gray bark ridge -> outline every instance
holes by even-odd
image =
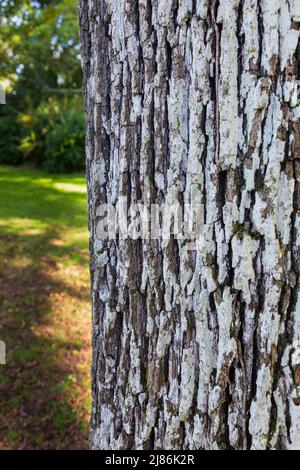
[[[298,100],[300,4],[299,0],[138,0],[81,0],[79,8],[87,124],[86,140],[93,316],[93,362],[92,449],[300,449],[300,308],[299,281],[300,211],[300,108]],[[203,204],[205,223],[199,250],[190,252],[184,240],[99,240],[96,235],[97,207],[105,203],[116,204],[124,195],[133,203]]]

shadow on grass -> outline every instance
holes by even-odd
[[[82,329],[82,316],[89,316],[89,293],[86,285],[82,288],[81,283],[86,274],[87,260],[85,194],[80,190],[83,178],[61,177],[54,178],[42,177],[41,172],[23,172],[0,167],[0,174],[0,323],[0,337],[7,345],[7,364],[0,367],[0,447],[15,449],[83,449],[88,447],[88,437],[86,422],[86,405],[83,394],[89,394],[88,383],[81,383],[89,369],[89,348],[88,325]],[[59,269],[64,276],[66,266],[72,266],[73,272],[71,280],[57,275]],[[84,374],[78,371],[78,363],[86,361]],[[85,233],[82,238],[75,237],[78,231]],[[61,189],[55,189],[55,184],[59,184]],[[66,183],[69,190],[64,190]]]

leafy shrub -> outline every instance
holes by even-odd
[[[84,121],[82,99],[78,95],[68,100],[57,100],[49,99],[43,103],[34,111],[18,114],[6,105],[0,115],[0,163],[15,165],[25,163],[32,164],[43,168],[50,173],[63,173],[83,170],[85,165],[84,152]]]
[[[46,131],[44,136],[45,140],[45,159],[43,163],[44,169],[50,173],[79,171],[83,170],[85,166],[84,153],[84,121],[82,112],[75,112],[74,109],[67,109],[55,115]]]
[[[0,164],[10,164],[15,165],[23,163],[24,159],[22,153],[18,150],[22,139],[22,135],[20,125],[18,122],[18,116],[14,113],[12,109],[8,109],[6,105],[0,107]]]

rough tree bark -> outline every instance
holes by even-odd
[[[299,282],[300,240],[300,108],[298,99],[300,2],[296,0],[81,0],[79,8],[87,119],[87,164],[93,315],[93,364],[92,449],[264,449],[271,448],[300,449],[300,286]],[[132,202],[182,204],[186,201],[205,205],[205,224],[199,251],[188,251],[185,240],[99,240],[96,235],[97,208],[102,202],[116,204],[122,195]]]

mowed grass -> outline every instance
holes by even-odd
[[[88,449],[88,423],[90,407],[90,307],[88,257],[88,240],[85,181],[84,175],[50,175],[28,168],[15,168],[0,166],[0,339],[5,341],[7,350],[6,365],[0,365],[0,449]]]

